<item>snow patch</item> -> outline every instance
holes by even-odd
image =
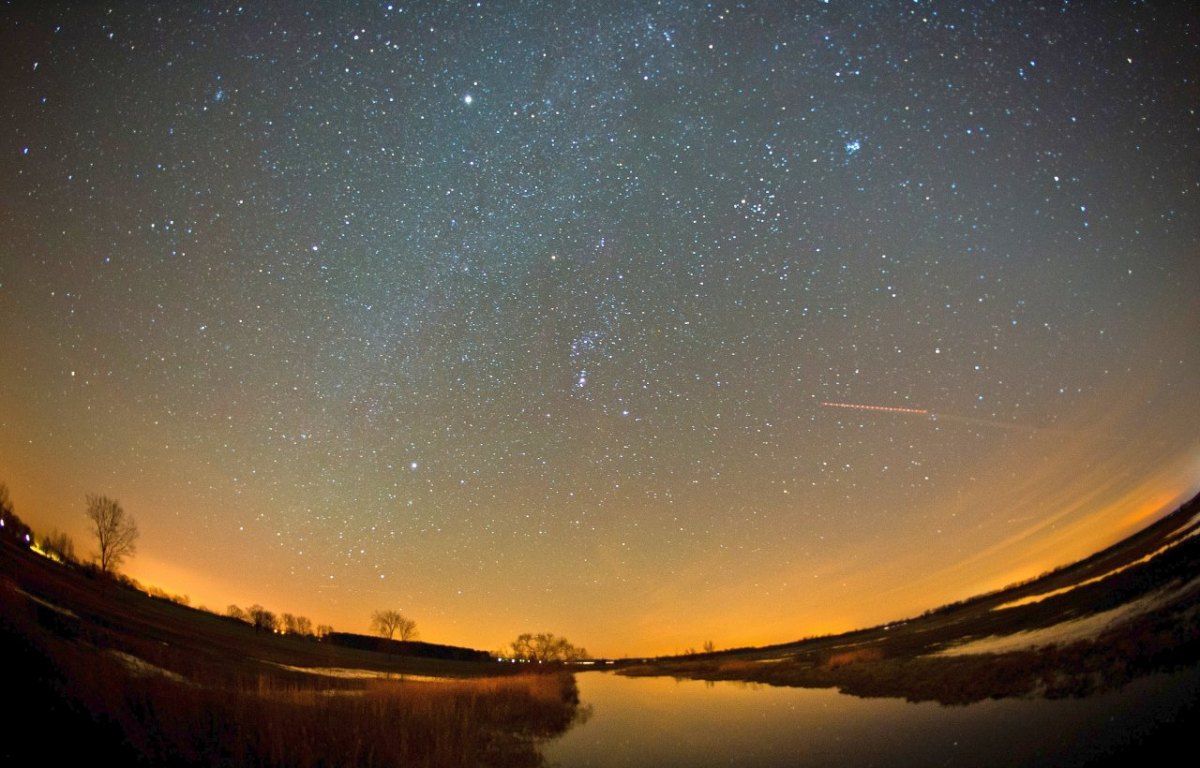
[[[969,641],[942,649],[930,655],[935,656],[955,656],[975,654],[992,654],[1028,650],[1054,645],[1063,645],[1075,642],[1093,640],[1105,631],[1143,615],[1149,614],[1177,599],[1187,592],[1200,586],[1200,577],[1196,577],[1187,583],[1174,589],[1165,589],[1154,592],[1116,608],[1042,628],[1018,632],[1007,635],[994,635]]]

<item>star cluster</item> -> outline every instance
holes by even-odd
[[[214,602],[263,602],[361,632],[372,608],[402,606],[429,639],[487,647],[520,631],[554,629],[601,653],[670,651],[714,637],[720,645],[779,641],[921,610],[1092,553],[1195,489],[1200,460],[1197,398],[1200,258],[1196,16],[1185,4],[531,2],[77,6],[50,2],[0,12],[4,135],[0,142],[0,467],[23,516],[85,535],[80,511],[87,490],[118,496],[143,527],[142,553],[131,570]],[[928,412],[827,408],[830,400]]]

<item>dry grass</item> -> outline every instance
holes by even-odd
[[[717,665],[717,670],[724,675],[735,676],[750,675],[754,673],[760,665],[759,663],[752,661],[732,659],[734,660],[722,660]]]
[[[877,648],[860,648],[833,654],[825,662],[825,668],[832,670],[858,663],[879,661],[884,658],[881,650]]]
[[[88,664],[87,669],[74,669],[78,690],[87,694],[89,711],[102,713],[119,723],[133,749],[152,763],[199,765],[348,766],[449,766],[487,764],[532,765],[538,762],[535,740],[564,730],[570,723],[577,699],[573,679],[566,675],[543,675],[441,682],[371,681],[361,688],[330,685],[325,681],[305,683],[262,676],[242,687],[210,686],[203,679],[184,685],[163,676],[133,677],[112,665]]]
[[[226,667],[163,655],[132,665],[128,657],[43,627],[27,602],[10,589],[0,589],[0,640],[18,654],[10,674],[8,696],[24,698],[32,709],[51,710],[58,726],[73,739],[90,740],[89,752],[147,765],[212,766],[538,766],[538,741],[566,730],[575,717],[578,701],[574,678],[568,673],[530,674],[424,682],[396,680],[350,680],[298,674],[264,667],[258,674],[231,673]]]

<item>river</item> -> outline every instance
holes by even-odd
[[[1012,699],[949,707],[934,703],[912,704],[899,699],[862,699],[827,689],[784,688],[740,683],[627,677],[601,672],[577,674],[582,703],[591,715],[542,749],[548,766],[567,768],[586,766],[656,767],[675,766],[941,766],[1086,765],[1137,749],[1142,742],[1181,737],[1180,721],[1194,716],[1200,690],[1200,667],[1185,672],[1144,678],[1116,692],[1071,700]]]

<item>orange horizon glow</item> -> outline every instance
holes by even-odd
[[[572,624],[567,620],[552,626],[532,626],[498,616],[493,620],[478,622],[469,615],[454,616],[444,611],[429,618],[410,608],[403,611],[417,620],[421,640],[492,651],[499,650],[522,631],[552,631],[568,637],[597,656],[611,658],[674,655],[701,648],[708,639],[719,649],[773,645],[813,637],[827,636],[912,618],[943,605],[1022,583],[1105,548],[1162,518],[1190,498],[1191,488],[1175,490],[1144,488],[1131,490],[1124,499],[1098,512],[1098,518],[1112,520],[1109,529],[1098,529],[1095,518],[1078,521],[1062,531],[1060,538],[1040,544],[1039,550],[1064,554],[1063,559],[1040,559],[1015,569],[995,569],[985,581],[973,577],[990,569],[980,562],[961,575],[955,566],[935,576],[943,589],[931,590],[929,578],[916,579],[907,585],[894,583],[875,598],[866,587],[847,596],[841,589],[810,590],[803,609],[780,614],[777,599],[757,600],[748,597],[741,587],[731,587],[719,601],[723,605],[738,604],[738,609],[685,626],[664,618],[632,624],[625,630],[608,631],[617,638],[612,647],[597,638],[588,625],[607,621],[602,615],[583,622],[576,619],[575,633],[560,626]],[[288,592],[233,584],[213,573],[184,568],[146,553],[133,558],[123,570],[145,587],[156,587],[172,595],[188,596],[190,606],[223,614],[230,603],[243,608],[258,603],[277,613],[287,612],[307,616],[316,624],[331,624],[336,630],[370,635],[369,612]],[[85,540],[76,538],[77,557],[87,560]],[[660,614],[668,612],[669,605],[654,603]],[[831,569],[827,578],[840,579],[839,569]],[[995,551],[1005,560],[1006,546]],[[855,577],[859,582],[870,576],[864,573]]]

